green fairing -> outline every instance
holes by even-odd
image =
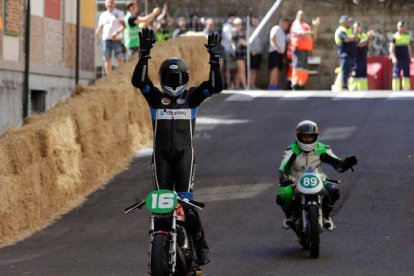
[[[283,199],[283,203],[284,201],[282,208],[285,209],[290,209],[290,207],[294,193],[293,186],[284,187],[280,186],[277,192],[277,196],[278,196]]]

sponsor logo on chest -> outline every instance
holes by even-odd
[[[171,103],[170,99],[164,97],[164,98],[161,99],[162,104],[165,105],[169,105]]]
[[[157,120],[190,120],[191,118],[191,109],[157,109]]]

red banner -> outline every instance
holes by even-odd
[[[44,0],[44,5],[45,11],[44,13],[45,17],[53,19],[60,20],[61,18],[61,0]]]

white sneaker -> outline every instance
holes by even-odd
[[[334,231],[335,227],[335,226],[331,217],[325,218],[324,216],[323,218],[323,222],[325,229],[331,232]]]
[[[294,217],[292,216],[288,218],[285,218],[283,221],[283,228],[285,229],[289,229],[293,223],[294,221]]]

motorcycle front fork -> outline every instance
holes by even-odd
[[[303,225],[302,232],[304,233],[308,232],[308,216],[307,205],[314,205],[318,206],[319,214],[319,224],[321,228],[322,229],[323,229],[322,214],[322,210],[321,205],[322,207],[321,200],[321,196],[318,196],[316,201],[310,201],[306,202],[306,200],[305,196],[302,196],[301,198],[302,210],[302,221]]]
[[[171,269],[170,271],[173,275],[174,274],[176,269],[176,243],[177,237],[176,224],[177,216],[176,211],[174,211],[172,217],[172,224],[170,233],[170,237],[169,242],[170,240],[169,253],[169,265]],[[149,256],[151,259],[152,248],[152,244],[154,239],[155,229],[155,216],[151,214],[150,221],[150,230],[149,234],[150,238],[149,249]],[[149,262],[150,273],[151,275],[151,265]]]

